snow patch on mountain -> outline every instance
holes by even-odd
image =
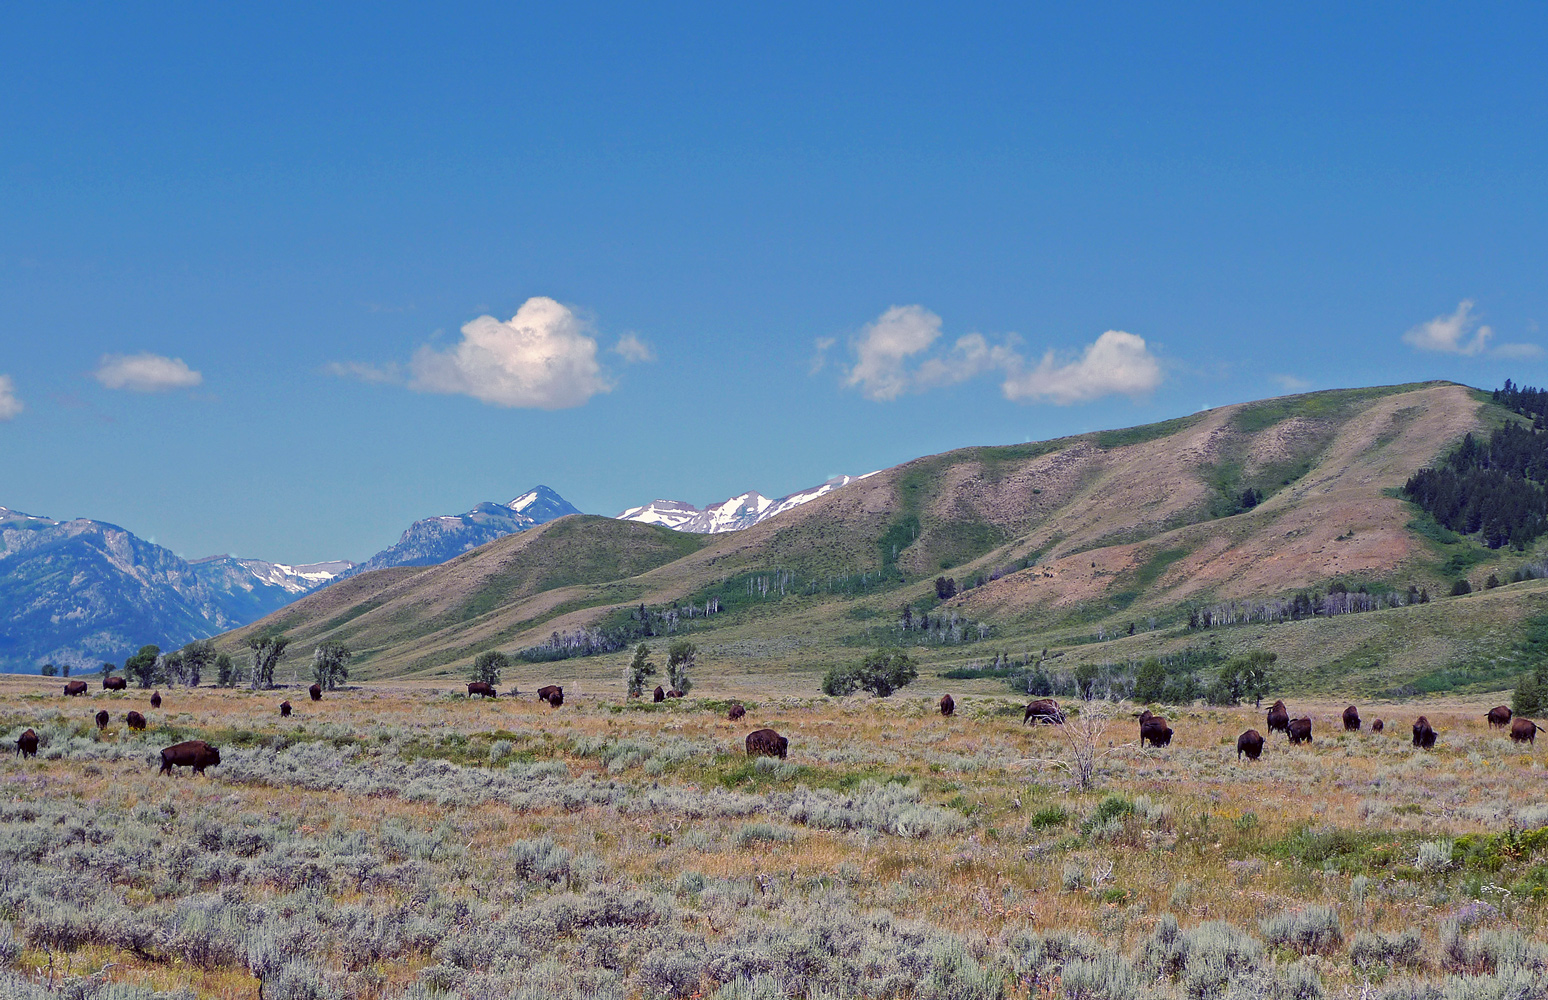
[[[697,533],[719,533],[742,530],[876,473],[872,472],[861,476],[840,475],[815,486],[772,501],[753,490],[701,509],[681,501],[658,499],[646,505],[629,508],[614,517],[619,519],[659,525],[676,530]]]

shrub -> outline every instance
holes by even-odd
[[[471,679],[475,682],[483,682],[493,686],[500,684],[501,672],[509,666],[509,659],[505,654],[497,650],[486,650],[478,655],[475,659],[472,668]]]
[[[1270,944],[1292,946],[1303,953],[1328,951],[1340,945],[1343,938],[1337,910],[1326,906],[1310,906],[1299,910],[1278,914],[1260,921],[1260,931]]]
[[[917,678],[917,669],[910,657],[900,649],[888,649],[878,648],[868,655],[860,665],[832,667],[822,682],[822,693],[831,696],[844,696],[863,688],[881,697],[887,697]]]
[[[1353,964],[1362,968],[1382,964],[1391,966],[1410,965],[1419,961],[1422,944],[1422,936],[1418,930],[1409,930],[1390,934],[1363,931],[1356,934],[1350,948],[1350,957]]]
[[[1453,855],[1453,842],[1449,840],[1427,841],[1419,845],[1416,866],[1422,871],[1433,874],[1443,871],[1451,866]]]

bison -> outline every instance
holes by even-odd
[[[308,689],[309,694],[312,701],[317,702],[322,699],[323,690],[320,684],[314,682]]]
[[[282,701],[279,707],[282,718],[291,716],[292,710],[292,705],[287,701]]]
[[[162,703],[162,699],[158,690],[151,695],[150,702],[151,707],[159,709]]]
[[[1238,761],[1245,754],[1249,760],[1259,760],[1264,743],[1264,737],[1255,729],[1249,729],[1240,735],[1237,742]]]
[[[34,730],[29,728],[16,740],[16,752],[24,758],[36,756],[39,744],[39,740]]]
[[[81,696],[87,694],[88,687],[85,681],[70,681],[65,685],[64,692],[64,696]]]
[[[121,691],[126,690],[127,684],[126,679],[122,677],[108,677],[103,680],[102,685],[104,690],[108,690]]]
[[[742,719],[746,713],[745,707],[740,702],[733,702],[730,706],[728,712],[728,720],[735,721]]]
[[[206,767],[220,764],[220,757],[218,749],[202,740],[190,740],[165,748],[160,753],[161,763],[159,773],[171,775],[174,767],[188,766],[192,768],[194,774],[203,775]]]
[[[1414,723],[1412,729],[1414,746],[1424,749],[1432,749],[1436,740],[1436,732],[1425,716],[1421,715]]]
[[[1373,721],[1371,728],[1372,733],[1381,733],[1384,729],[1384,720],[1378,718]]]
[[[783,759],[787,757],[788,742],[787,738],[780,735],[774,730],[765,728],[751,733],[746,737],[745,743],[747,756],[764,756],[777,757]]]
[[[129,711],[126,716],[126,722],[131,730],[143,731],[146,727],[147,723],[145,717],[137,711]]]
[[[1532,742],[1535,746],[1535,737],[1536,733],[1543,730],[1532,720],[1525,718],[1515,718],[1511,725],[1510,735],[1512,740],[1518,742]]]
[[[655,689],[653,695],[653,702],[660,703],[664,701],[666,696],[665,689],[659,685]]]
[[[1288,723],[1286,732],[1290,743],[1297,744],[1312,741],[1312,721],[1309,716],[1293,720]]]
[[[1148,740],[1152,747],[1160,747],[1169,745],[1173,735],[1173,730],[1167,724],[1163,717],[1147,712],[1147,716],[1140,720],[1140,744],[1142,748]]]
[[[1343,725],[1346,731],[1358,731],[1361,727],[1361,720],[1356,706],[1350,705],[1343,711],[1342,716]]]
[[[1290,719],[1288,711],[1283,700],[1277,700],[1267,714],[1267,727],[1270,732],[1279,731],[1288,733],[1288,727]]]
[[[949,717],[953,715],[955,707],[955,701],[949,693],[942,696],[939,703],[940,712],[944,716]]]
[[[1023,721],[1024,725],[1031,721],[1042,723],[1062,724],[1065,720],[1065,716],[1057,702],[1052,699],[1038,699],[1029,703],[1026,707]]]
[[[498,698],[497,692],[490,683],[482,681],[471,682],[467,686],[467,696],[470,698],[476,696],[481,696],[485,698]]]
[[[670,699],[680,699],[685,696],[685,692],[674,688],[666,691],[666,697]]]
[[[537,694],[538,699],[546,702],[552,707],[560,707],[563,703],[563,691],[561,686],[553,685],[548,685],[538,689]]]
[[[1489,710],[1486,717],[1489,726],[1503,728],[1510,725],[1513,715],[1512,708],[1502,705]]]
[[[109,722],[110,718],[108,711],[104,709],[97,712],[95,716],[95,720],[96,724],[99,729],[105,729]]]

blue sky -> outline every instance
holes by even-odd
[[[1009,13],[1002,6],[791,5],[747,12],[728,5],[483,7],[270,5],[241,13],[197,5],[52,4],[9,10],[0,41],[0,505],[43,515],[111,520],[190,557],[222,552],[293,562],[369,556],[419,516],[457,512],[546,482],[584,510],[608,514],[662,495],[701,504],[754,488],[769,496],[960,446],[1015,442],[1158,419],[1286,391],[1443,378],[1481,385],[1546,382],[1548,17],[1541,6],[1081,6],[1068,12]]]

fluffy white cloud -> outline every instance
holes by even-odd
[[[108,389],[125,389],[137,392],[158,392],[197,386],[203,382],[202,373],[191,369],[181,358],[170,358],[146,352],[134,355],[104,355],[92,375],[98,382]]]
[[[1450,315],[1438,316],[1427,322],[1413,327],[1403,334],[1402,341],[1419,350],[1474,355],[1484,352],[1494,333],[1489,326],[1479,326],[1476,318],[1470,314],[1476,302],[1468,298],[1460,302],[1458,308]]]
[[[652,362],[657,359],[652,348],[633,333],[625,333],[611,350],[620,355],[627,363],[637,363]]]
[[[23,404],[15,394],[13,379],[8,375],[0,375],[0,420],[9,420],[20,414],[24,408]]]
[[[1058,404],[1087,402],[1112,394],[1139,395],[1155,389],[1162,380],[1161,366],[1149,350],[1144,338],[1122,331],[1110,330],[1086,347],[1079,360],[1059,365],[1052,350],[1046,354],[1035,368],[1010,374],[1002,386],[1006,398],[1012,400],[1047,399]]]
[[[462,327],[462,341],[443,352],[427,345],[416,351],[409,365],[409,386],[418,391],[463,394],[496,406],[559,409],[583,405],[592,395],[612,389],[597,360],[597,343],[586,331],[586,326],[571,310],[549,297],[534,297],[526,301],[511,320],[504,323],[490,316],[481,316]]]
[[[858,387],[867,398],[881,401],[895,399],[909,388],[912,377],[906,366],[908,359],[927,349],[940,336],[941,318],[922,306],[912,305],[891,307],[880,318],[863,328],[853,345],[857,361],[846,374],[846,384]]]

